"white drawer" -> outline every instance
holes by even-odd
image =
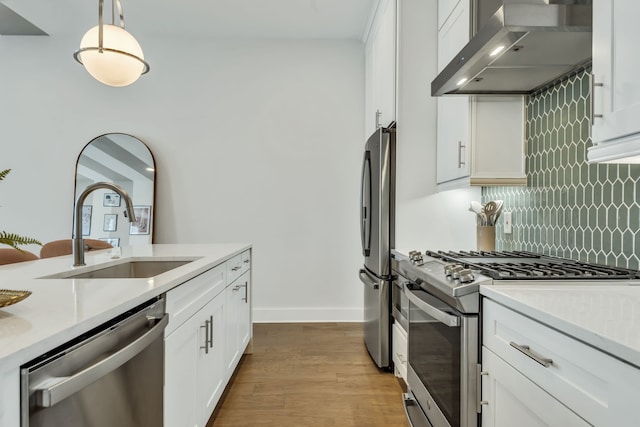
[[[392,331],[392,347],[393,357],[392,357],[395,369],[396,376],[402,377],[406,383],[407,379],[407,360],[408,346],[407,333],[398,322],[393,324]]]
[[[640,401],[640,370],[588,345],[490,300],[485,298],[483,302],[483,345],[492,351],[547,392],[595,426],[637,426],[636,407]],[[528,346],[533,358],[514,347],[512,343],[521,346]],[[533,357],[540,359],[548,358],[553,361],[546,367],[536,361]]]
[[[226,287],[226,265],[222,264],[199,275],[166,293],[166,309],[169,314],[169,323],[165,331],[165,336],[167,336],[194,314],[209,301],[219,293]]]
[[[230,259],[225,263],[226,267],[227,277],[227,284],[230,284],[238,278],[242,273],[242,254],[239,254]]]
[[[244,273],[251,269],[251,250],[247,250],[241,254],[242,269],[242,273]]]

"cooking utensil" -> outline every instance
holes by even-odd
[[[494,201],[489,201],[484,205],[483,210],[483,211],[486,216],[486,225],[490,226],[495,225],[495,214],[497,210],[497,203]]]
[[[504,201],[502,200],[497,200],[496,202],[497,206],[496,211],[494,215],[494,224],[496,223],[503,209],[504,203]]]
[[[470,207],[470,211],[477,213],[475,214],[480,214],[482,211],[483,207],[481,203],[476,201],[471,201]]]

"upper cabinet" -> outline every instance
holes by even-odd
[[[372,22],[369,34],[366,40],[366,53],[365,60],[366,82],[365,127],[366,135],[371,135],[379,126],[388,126],[391,121],[396,121],[396,56],[397,30],[396,26],[397,16],[397,0],[381,0],[378,5],[378,9]]]
[[[640,60],[636,56],[636,41],[640,34],[640,28],[637,23],[639,8],[637,0],[593,0],[593,71],[591,93],[591,110],[593,147],[589,148],[588,161],[596,162],[640,163],[640,82],[635,74],[640,65]]]
[[[522,96],[472,97],[464,95],[438,97],[437,104],[437,182],[440,189],[456,188],[469,185],[526,185],[525,162],[524,116],[524,105]],[[469,40],[473,21],[469,0],[438,0],[438,73],[442,70]]]

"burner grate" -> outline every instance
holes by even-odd
[[[562,263],[552,262],[546,263],[533,262],[529,263],[479,263],[468,266],[478,270],[482,273],[496,279],[629,279],[637,277],[637,272],[629,270],[615,268],[604,266],[581,263]]]
[[[582,279],[586,280],[601,279],[640,279],[640,272],[633,270],[583,262],[520,251],[427,251],[426,255],[448,262],[457,263],[497,280],[503,279],[536,280],[557,280]]]

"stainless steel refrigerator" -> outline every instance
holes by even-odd
[[[365,344],[372,358],[380,368],[389,368],[391,361],[391,330],[390,325],[391,309],[391,263],[390,250],[394,246],[395,198],[395,158],[396,152],[395,121],[386,128],[380,128],[370,136],[365,145],[362,170],[360,219],[362,248],[364,259],[364,265],[359,274],[364,290],[364,326]]]

